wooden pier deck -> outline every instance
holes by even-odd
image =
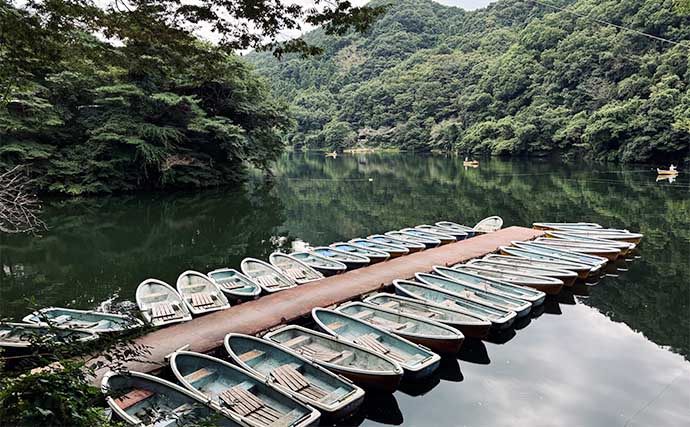
[[[160,329],[136,339],[135,344],[149,347],[151,354],[146,357],[147,362],[129,362],[125,364],[126,369],[143,372],[155,371],[165,360],[165,356],[187,344],[190,351],[207,352],[223,345],[224,336],[229,332],[253,334],[290,322],[309,314],[314,307],[327,307],[357,299],[364,295],[377,291],[391,284],[393,280],[412,278],[416,272],[430,272],[435,265],[452,265],[495,252],[499,246],[508,245],[514,240],[523,241],[530,240],[543,235],[542,231],[520,227],[509,227],[499,231],[401,257],[306,284],[280,292],[263,296],[259,299],[234,306],[229,309],[213,313],[182,323]],[[97,383],[105,372],[99,371],[96,379]]]

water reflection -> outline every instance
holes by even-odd
[[[46,201],[45,217],[52,229],[42,237],[0,236],[0,317],[20,318],[26,312],[25,298],[35,297],[38,304],[89,308],[116,295],[118,299],[132,299],[138,282],[150,276],[173,282],[184,269],[208,270],[223,266],[237,266],[244,256],[264,258],[275,249],[305,242],[318,245],[444,218],[471,223],[491,214],[500,214],[508,225],[525,225],[537,220],[566,221],[576,218],[641,231],[646,236],[634,258],[612,266],[605,276],[567,289],[557,298],[550,297],[523,324],[480,341],[467,338],[457,359],[444,359],[439,373],[420,383],[405,383],[395,395],[368,394],[361,412],[345,424],[466,425],[547,424],[598,425],[653,425],[690,424],[687,409],[690,403],[690,330],[687,326],[687,314],[690,310],[690,197],[687,177],[681,176],[674,184],[650,182],[650,177],[624,166],[564,164],[541,161],[519,162],[483,161],[480,169],[465,170],[461,158],[402,155],[341,156],[326,160],[323,156],[289,153],[275,165],[272,185],[260,180],[252,181],[245,190]]]

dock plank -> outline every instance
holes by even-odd
[[[253,335],[310,314],[312,307],[326,307],[357,299],[363,295],[378,291],[391,284],[394,279],[411,279],[416,272],[430,272],[435,265],[448,266],[467,261],[496,251],[499,246],[509,245],[511,241],[527,241],[543,235],[543,231],[520,227],[509,227],[499,231],[396,258],[358,269],[312,282],[272,294],[264,295],[259,299],[241,304],[182,323],[169,326],[152,332],[135,340],[136,344],[149,347],[151,353],[145,362],[138,361],[126,362],[125,367],[130,370],[148,372],[158,369],[156,364],[164,364],[166,355],[188,344],[189,351],[208,352],[223,345],[224,336],[229,332],[242,333]],[[98,370],[95,380],[98,384],[105,370]],[[105,362],[104,358],[96,358],[89,363]]]

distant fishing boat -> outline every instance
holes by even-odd
[[[413,228],[420,230],[434,233],[439,234],[445,234],[453,236],[457,240],[463,240],[468,237],[468,233],[464,231],[457,230],[448,228],[444,228],[435,225],[422,224]]]
[[[138,287],[136,293],[136,300],[138,307],[146,321],[154,326],[160,326],[192,320],[192,316],[187,306],[177,291],[166,283],[156,279],[145,279]]]
[[[511,282],[503,281],[495,277],[487,276],[482,275],[475,270],[467,268],[469,265],[457,265],[452,268],[437,266],[434,267],[434,272],[445,277],[452,279],[481,290],[490,291],[505,296],[530,302],[534,306],[542,304],[546,296],[545,292],[531,287],[521,286]]]
[[[360,407],[364,397],[364,391],[347,380],[315,364],[308,359],[293,352],[273,342],[247,335],[230,333],[226,336],[224,342],[225,348],[233,362],[242,368],[253,374],[269,385],[297,400],[313,407],[335,418],[340,418],[350,414]]]
[[[368,390],[372,389],[386,393],[393,393],[397,388],[404,373],[403,368],[394,360],[367,348],[359,346],[344,340],[339,340],[329,335],[296,325],[289,325],[264,336],[264,338],[277,343],[313,361],[323,367],[352,381],[356,384]]]
[[[351,243],[341,242],[337,242],[339,243],[334,243],[328,246],[345,253],[354,254],[366,257],[370,260],[370,264],[373,264],[387,260],[391,255],[386,251],[382,251],[374,249],[368,248]]]
[[[526,316],[530,313],[532,305],[530,302],[523,300],[498,294],[494,292],[479,289],[439,275],[424,273],[415,273],[416,280],[445,291],[455,294],[457,296],[473,301],[479,302],[485,305],[506,310],[510,310],[516,313],[518,318]]]
[[[476,233],[480,234],[484,234],[493,232],[497,231],[502,228],[503,224],[503,219],[498,216],[490,216],[479,221],[473,228]]]
[[[338,155],[336,151],[332,151],[334,152],[329,152],[325,153],[325,157],[337,158],[337,154]]]
[[[657,168],[657,174],[660,175],[678,175],[679,173],[677,170],[673,169],[665,170]]]
[[[171,370],[179,382],[189,390],[209,399],[215,408],[244,424],[257,427],[281,426],[290,427],[305,427],[316,423],[320,417],[320,413],[274,388],[270,387],[260,378],[251,373],[220,359],[208,355],[185,351],[179,351],[172,354],[170,358]]]
[[[415,253],[423,250],[427,247],[424,244],[419,242],[410,240],[402,239],[380,234],[375,234],[367,237],[367,239],[378,243],[388,244],[396,246],[400,246],[404,247],[408,249],[409,253]]]
[[[44,326],[53,326],[58,328],[75,329],[83,330],[95,333],[116,333],[139,328],[145,325],[140,320],[131,316],[112,313],[108,313],[93,311],[64,308],[50,307],[43,308],[23,318],[23,322]]]
[[[376,305],[359,302],[351,302],[339,307],[336,311],[346,314],[370,324],[384,329],[417,344],[422,345],[437,353],[454,354],[458,352],[464,340],[464,335],[454,328],[428,319],[422,319]]]
[[[323,279],[324,275],[312,268],[307,264],[289,255],[278,252],[274,252],[268,257],[271,264],[283,272],[283,274],[299,284],[302,284]]]
[[[437,287],[412,281],[404,280],[394,280],[393,283],[397,294],[417,299],[446,307],[453,310],[487,319],[492,323],[492,328],[499,330],[509,328],[513,323],[517,315],[515,311],[499,308],[492,305],[474,301]]]
[[[178,292],[193,315],[199,315],[229,308],[230,306],[226,296],[210,278],[202,273],[195,271],[189,270],[184,272],[178,277],[176,285]]]
[[[98,335],[88,331],[77,330],[73,329],[55,328],[29,323],[20,323],[10,322],[4,323],[0,322],[0,347],[16,349],[27,349],[35,345],[56,344],[82,343],[98,339]]]
[[[590,255],[583,254],[571,251],[557,249],[531,242],[511,241],[511,244],[515,247],[546,255],[553,256],[569,261],[577,262],[587,264],[593,267],[603,267],[608,261],[606,258]]]
[[[301,252],[295,252],[290,255],[294,258],[299,260],[318,271],[325,276],[331,276],[346,271],[347,267],[345,264],[333,259],[327,257],[323,257],[311,252],[303,251]]]
[[[533,222],[533,228],[540,230],[556,230],[564,228],[571,229],[581,229],[585,230],[592,229],[600,229],[604,227],[596,223],[578,222]]]
[[[240,267],[243,273],[258,284],[266,293],[272,293],[296,287],[297,283],[285,276],[282,272],[272,265],[261,260],[253,258],[246,258],[241,262]]]
[[[476,259],[466,263],[469,265],[475,265],[481,267],[491,268],[497,271],[508,273],[514,273],[523,275],[534,276],[552,277],[563,281],[565,287],[572,287],[578,278],[578,274],[574,271],[555,268],[557,264],[552,264],[549,266],[547,262],[542,263],[541,266],[525,264],[521,265],[518,263],[511,263],[510,259],[496,258],[485,258],[481,259]],[[501,255],[496,255],[496,257],[501,257]],[[508,258],[515,258],[513,257],[505,257]]]
[[[310,250],[317,255],[341,262],[346,265],[348,270],[356,269],[370,264],[371,260],[365,256],[353,253],[341,251],[330,247],[316,247]]]
[[[571,251],[581,253],[594,255],[606,258],[611,261],[615,260],[620,256],[622,256],[622,250],[608,245],[592,242],[582,242],[571,240],[566,240],[547,237],[534,239],[534,242],[552,247]]]
[[[584,236],[560,231],[546,231],[546,235],[553,238],[572,241],[583,242],[587,243],[590,242],[603,245],[607,245],[611,247],[619,249],[623,255],[627,255],[636,249],[636,244],[622,241],[609,240],[593,237]]]
[[[468,238],[475,236],[475,230],[471,227],[470,227],[453,222],[449,221],[440,221],[435,223],[435,225],[445,230],[445,229],[457,232],[464,232],[468,234]]]
[[[408,254],[410,252],[408,248],[402,246],[380,242],[374,240],[368,239],[357,238],[349,241],[349,243],[359,246],[366,249],[371,249],[379,251],[388,253],[390,258],[394,258]]]
[[[523,249],[515,247],[505,246],[500,246],[499,250],[502,256],[508,256],[516,259],[512,262],[518,263],[520,259],[524,259],[532,261],[556,263],[563,265],[569,265],[568,269],[577,272],[580,279],[585,279],[591,276],[597,275],[601,269],[601,265],[594,265],[567,259],[561,256],[551,255],[541,252],[536,252],[527,248]]]
[[[441,241],[442,245],[448,244],[457,241],[457,238],[450,234],[435,232],[427,230],[423,230],[416,228],[406,228],[399,230],[404,233],[410,234],[416,237],[435,239]]]
[[[399,295],[384,293],[379,293],[365,299],[364,302],[381,306],[388,309],[414,317],[427,320],[432,320],[452,327],[462,332],[465,336],[482,338],[488,335],[491,327],[491,322],[485,318],[438,304]]]
[[[102,378],[102,390],[111,409],[128,424],[143,427],[182,427],[198,423],[201,420],[212,419],[215,425],[227,427],[240,427],[242,424],[211,407],[206,399],[177,385],[154,376],[132,371],[119,373],[115,372],[109,372]]]
[[[534,292],[539,292],[538,296],[522,297],[518,297],[521,299],[526,299],[536,304],[543,302],[545,298],[545,294],[552,295],[557,295],[562,289],[564,285],[563,281],[548,276],[526,275],[504,271],[491,267],[482,266],[469,263],[456,265],[451,269],[445,269],[442,267],[438,267],[439,273],[443,272],[446,275],[457,280],[465,280],[470,283],[480,284],[484,281],[493,280],[492,286],[496,286],[495,282],[501,282],[515,286],[517,286],[523,290],[528,290]]]
[[[400,231],[391,231],[385,233],[385,236],[401,240],[411,241],[416,243],[423,244],[425,248],[433,248],[441,245],[441,240],[436,238],[422,237],[417,234],[412,234]]]
[[[312,316],[321,330],[340,339],[360,345],[394,360],[404,369],[406,379],[420,379],[428,376],[436,370],[440,363],[440,357],[436,354],[388,331],[342,313],[316,307],[312,312]]]
[[[249,278],[235,269],[224,268],[211,271],[207,276],[229,297],[234,299],[237,298],[247,300],[255,298],[261,293],[261,287]]]

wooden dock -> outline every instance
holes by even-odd
[[[165,356],[186,345],[190,351],[208,352],[223,345],[224,336],[229,332],[253,334],[290,322],[307,315],[316,307],[327,307],[357,299],[390,285],[394,279],[410,279],[418,272],[430,272],[435,265],[448,266],[495,252],[499,246],[508,245],[514,240],[523,241],[530,240],[543,235],[542,231],[520,227],[509,227],[496,232],[408,255],[313,282],[280,292],[263,296],[256,300],[234,306],[229,309],[209,314],[185,323],[168,326],[138,338],[134,343],[149,347],[151,354],[146,357],[147,362],[129,362],[125,364],[126,369],[143,372],[153,371],[165,362]],[[99,371],[96,379],[97,383],[105,372]]]

